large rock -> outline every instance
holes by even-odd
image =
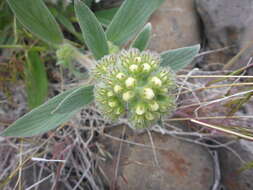
[[[200,43],[200,27],[197,15],[194,6],[194,0],[166,0],[156,12],[152,16],[150,20],[152,24],[153,29],[153,33],[151,41],[150,49],[155,51],[160,52],[170,49],[178,48],[186,46]]]
[[[252,179],[253,173],[253,167],[246,170],[242,170],[247,164],[248,163],[253,161],[253,142],[245,141],[246,140],[241,140],[235,144],[230,147],[231,149],[235,151],[238,155],[235,154],[231,151],[225,148],[222,148],[219,150],[222,179],[222,182],[225,187],[229,190],[252,190],[253,188],[253,183]],[[237,157],[240,156],[241,160]]]
[[[214,62],[225,63],[235,55],[244,47],[250,42],[252,42],[253,38],[252,34],[253,28],[253,0],[220,0],[216,1],[208,0],[195,0],[198,13],[200,15],[204,28],[205,37],[207,41],[207,49],[217,49],[225,47],[234,47],[220,53],[212,55],[210,61]],[[245,54],[241,60],[241,62],[246,62],[250,55],[252,55],[252,49],[245,53]]]
[[[156,133],[152,133],[153,142],[156,149],[152,150],[152,144],[148,134],[135,135],[128,131],[126,135],[122,135],[122,127],[109,132],[113,137],[120,137],[124,136],[125,139],[133,143],[133,144],[123,143],[120,145],[120,141],[107,138],[100,140],[104,147],[105,152],[109,152],[110,154],[101,165],[105,174],[110,189],[127,190],[131,189],[146,190],[176,190],[174,189],[187,190],[191,189],[197,190],[210,189],[213,182],[213,168],[212,159],[205,148],[197,145],[188,143],[169,136],[163,135]],[[133,145],[134,143],[139,143],[139,145]]]

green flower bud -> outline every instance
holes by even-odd
[[[155,100],[153,103],[152,101],[149,105],[150,110],[153,111],[158,111],[159,107],[159,105]]]
[[[154,120],[155,118],[153,114],[149,112],[145,114],[145,118],[148,120]]]
[[[117,106],[117,102],[115,101],[109,101],[108,103],[109,107],[114,108]]]

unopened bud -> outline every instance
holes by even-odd
[[[124,101],[128,101],[134,97],[134,93],[132,91],[128,91],[124,93],[123,93],[122,97]]]
[[[150,88],[144,88],[143,93],[144,98],[150,100],[154,98],[155,96],[154,91]]]
[[[137,80],[132,77],[130,77],[126,79],[125,84],[127,88],[130,88],[134,86],[136,81]]]
[[[159,78],[155,76],[156,77],[152,77],[151,79],[151,83],[156,86],[159,87],[163,86],[162,85],[162,82]]]
[[[135,111],[137,115],[143,115],[145,113],[145,109],[144,105],[141,104],[136,106],[136,110]]]

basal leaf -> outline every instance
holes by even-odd
[[[54,18],[42,0],[7,0],[8,3],[15,15],[19,21],[21,23],[30,31],[37,36],[48,43],[55,45],[60,45],[63,41],[63,35],[59,27]]]
[[[195,45],[187,47],[171,50],[161,53],[161,59],[162,57],[161,66],[165,67],[169,66],[172,70],[177,71],[183,68],[192,62],[195,57],[198,53],[200,48],[200,45]]]
[[[139,34],[132,44],[131,46],[134,48],[136,48],[140,50],[141,51],[145,50],[149,43],[151,37],[151,33],[152,27],[150,23],[148,23]]]
[[[100,59],[101,58],[109,53],[106,37],[102,27],[94,14],[83,2],[79,1],[75,1],[75,12],[79,22],[82,32],[85,43],[93,54],[96,59]]]
[[[82,93],[83,97],[82,101],[79,102],[78,106],[73,106],[67,109],[67,112],[53,112],[65,98],[72,93],[78,89],[76,88],[72,89],[64,92],[56,96],[45,103],[26,114],[15,122],[4,131],[1,135],[2,136],[26,137],[40,134],[48,131],[53,129],[67,121],[83,107],[90,103],[94,99],[92,94],[93,90],[93,86],[90,86],[82,88]],[[80,99],[78,97],[78,102]]]
[[[147,21],[148,19],[151,15],[164,1],[165,0],[126,0],[117,12],[108,28],[106,32],[108,40],[112,42],[112,43],[116,45],[121,46],[130,39],[133,35],[138,33]]]
[[[44,64],[41,61],[39,55],[36,51],[28,51],[26,58],[27,58],[25,70],[26,91],[27,93],[28,100],[28,104],[30,109],[34,108],[40,105],[46,100],[48,93],[48,85],[47,76]]]

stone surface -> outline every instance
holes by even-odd
[[[153,29],[153,34],[151,40],[150,49],[155,51],[160,52],[170,49],[180,48],[185,46],[192,45],[200,43],[200,27],[197,15],[195,9],[194,4],[194,0],[166,0],[156,12],[152,16],[150,20],[152,24]]]
[[[235,55],[237,54],[240,49],[244,47],[250,42],[252,42],[253,38],[252,34],[253,28],[253,1],[249,0],[220,0],[216,1],[210,0],[195,0],[198,13],[201,19],[204,26],[204,31],[208,49],[216,49],[226,47],[234,47],[230,49],[221,53],[215,54],[211,56],[210,61],[214,62],[225,63]],[[244,58],[239,62],[245,62],[250,55],[252,55],[252,49],[245,53]]]
[[[156,148],[154,154],[154,149],[152,149],[152,144],[148,134],[146,132],[140,135],[135,135],[128,131],[126,135],[122,135],[122,128],[112,130],[109,134],[115,137],[120,137],[124,136],[125,140],[135,143],[143,144],[143,146],[124,143],[120,143],[120,141],[106,138],[101,141],[104,146],[105,150],[110,152],[111,158],[107,157],[105,162],[102,163],[103,170],[107,177],[107,182],[109,185],[110,189],[126,190],[130,189],[149,190],[176,190],[174,189],[187,190],[192,189],[197,190],[210,189],[213,182],[213,166],[212,159],[207,150],[200,146],[182,141],[172,137],[156,133],[152,133],[153,142]],[[158,163],[155,161],[157,159]]]
[[[235,154],[228,150],[222,147],[219,151],[220,158],[220,162],[222,177],[222,184],[229,190],[252,190],[253,188],[253,183],[252,179],[253,173],[253,168],[247,170],[241,171],[242,168],[245,167],[245,164],[253,161],[253,142],[250,142],[245,140],[241,140],[235,144],[231,146],[232,149],[236,151],[241,158],[242,160],[246,162],[244,164]]]

